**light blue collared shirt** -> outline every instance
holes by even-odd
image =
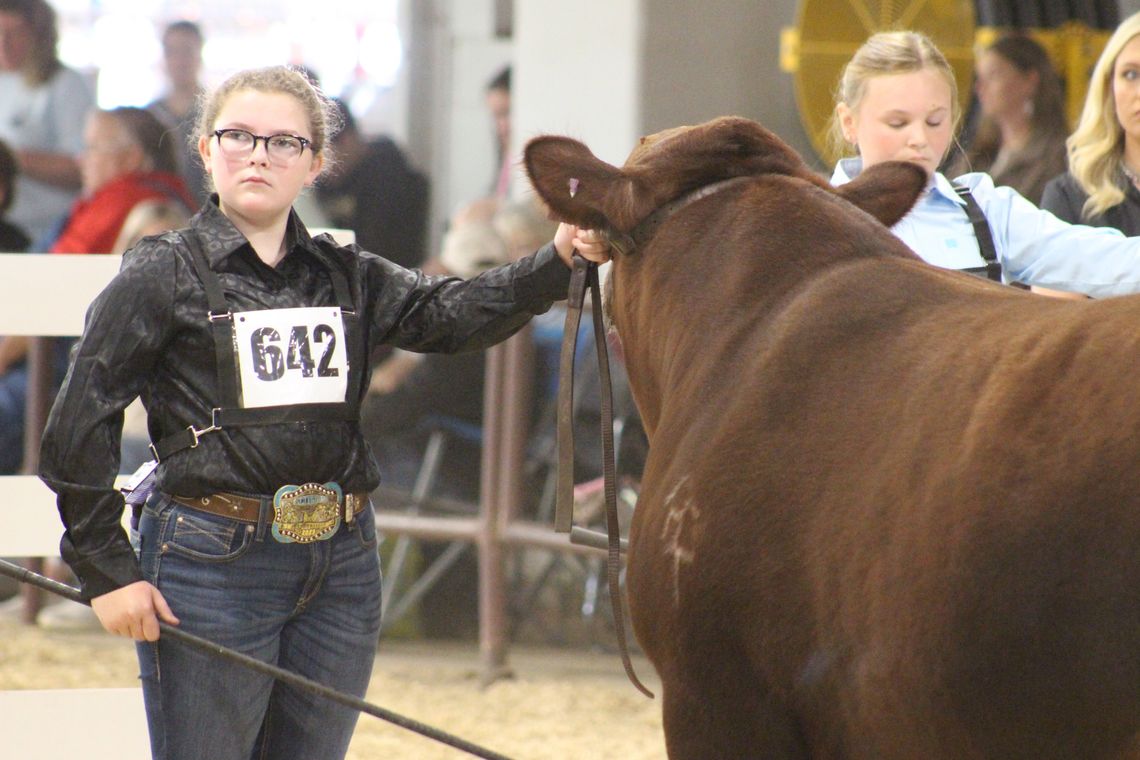
[[[1140,292],[1140,238],[1128,238],[1114,228],[1071,225],[1036,207],[1010,187],[996,187],[988,173],[967,173],[954,181],[969,188],[988,221],[1005,280],[1086,294],[1098,298]],[[910,212],[892,228],[892,232],[927,262],[944,268],[967,269],[985,266],[965,204],[946,177],[937,172]],[[836,186],[852,180],[862,169],[861,158],[840,160],[830,181]]]

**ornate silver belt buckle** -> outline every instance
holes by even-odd
[[[341,523],[341,504],[343,500],[343,493],[339,484],[330,482],[324,484],[308,483],[301,485],[286,485],[278,489],[273,499],[274,515],[271,532],[274,538],[281,543],[309,543],[328,539],[335,534]]]

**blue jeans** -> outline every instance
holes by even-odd
[[[0,375],[0,475],[16,474],[20,471],[24,456],[25,411],[27,382],[27,369],[22,363]]]
[[[381,587],[374,521],[370,507],[328,540],[305,544],[279,544],[270,534],[271,502],[263,499],[261,522],[256,526],[197,511],[155,492],[142,512],[138,532],[140,562],[145,578],[159,588],[185,631],[362,698],[368,685],[379,634]],[[344,757],[358,717],[358,712],[167,638],[137,646],[154,760],[334,760]]]
[[[25,416],[28,379],[27,365],[21,361],[0,374],[0,476],[20,473],[24,458]],[[48,392],[53,396],[58,390],[68,367],[69,351],[75,340],[54,338],[47,340],[46,350],[50,352],[53,376]]]

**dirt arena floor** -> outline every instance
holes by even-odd
[[[618,655],[585,649],[514,646],[508,661],[514,676],[482,689],[478,647],[472,642],[424,642],[394,641],[380,646],[367,700],[385,709],[447,731],[493,751],[520,760],[564,760],[568,758],[647,760],[665,757],[659,701],[646,699],[627,681]],[[94,687],[128,687],[136,684],[137,668],[131,643],[97,632],[47,631],[7,621],[0,623],[0,689],[41,689]],[[445,760],[470,756],[368,715],[362,715],[348,755],[351,760],[410,758],[414,760]],[[658,682],[647,661],[635,657],[636,672],[651,689],[659,693]]]

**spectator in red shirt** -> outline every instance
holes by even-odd
[[[167,137],[165,127],[149,112],[141,108],[123,107],[90,112],[84,131],[84,149],[81,156],[82,196],[75,203],[50,249],[51,253],[106,254],[111,252],[125,220],[135,206],[146,201],[173,201],[191,213],[194,204],[179,174],[174,142]],[[18,472],[23,459],[24,411],[27,380],[25,364],[28,342],[25,336],[0,336],[0,475]],[[67,341],[53,341],[53,352],[56,358],[55,387],[61,382],[67,359]]]
[[[82,196],[73,206],[60,234],[49,250],[56,253],[110,253],[127,216],[139,202],[153,200],[173,200],[184,206],[188,214],[194,210],[195,204],[180,176],[177,155],[165,128],[154,115],[142,108],[122,107],[91,112],[84,133],[84,150],[81,156]]]

